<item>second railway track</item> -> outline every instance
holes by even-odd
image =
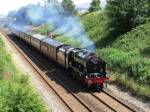
[[[82,111],[91,111],[89,112],[95,111],[99,112],[100,111],[112,111],[121,112],[119,111],[124,112],[136,112],[135,110],[124,104],[118,100],[114,98],[107,93],[103,92],[104,93],[83,93],[85,92],[81,93],[76,93],[76,92],[69,89],[64,82],[59,79],[54,75],[52,75],[52,76],[55,81],[56,79],[58,83],[61,84],[62,87],[80,103],[80,104],[77,105],[82,105],[81,112]],[[14,41],[8,38],[11,43],[18,49],[20,53],[24,55],[24,56],[32,65],[43,79],[44,80],[45,80],[50,87],[50,88],[54,90],[54,91],[57,95],[63,102],[68,108],[71,111],[78,111],[74,108],[73,110],[72,106],[69,105],[68,102],[65,101],[63,97],[65,96],[61,96],[61,94],[57,92],[57,88],[53,87],[49,84],[49,80],[47,76],[49,73],[49,75],[53,72],[55,71],[56,73],[55,69],[54,71],[49,70],[49,65],[47,65],[43,63],[41,63],[41,61],[39,57],[35,57],[35,55],[30,54],[26,48],[24,48],[24,53],[22,50],[21,52],[22,47],[21,49],[16,45]],[[94,110],[93,108],[92,110],[92,105],[88,104],[88,101],[83,100],[81,96],[84,94],[87,94],[87,96],[90,95],[92,96],[99,101],[99,102],[104,104],[108,109],[103,109],[102,107],[102,110],[97,110],[101,108],[98,108],[96,105]],[[26,53],[31,56],[33,60],[37,63],[44,68],[45,73],[41,72],[38,68],[29,58],[25,53]],[[111,97],[110,103],[108,102],[103,101],[105,100],[104,98],[104,94],[109,96],[110,99]],[[115,104],[117,101],[117,105]],[[84,95],[83,97],[85,97]],[[103,95],[103,99],[102,97]],[[119,106],[120,105],[122,106]]]
[[[106,110],[110,111],[111,112],[111,110],[107,109],[102,110],[104,109],[99,108],[99,110],[98,110],[91,108],[91,106],[83,100],[81,100],[83,99],[71,91],[62,81],[58,79],[58,77],[56,78],[54,74],[52,75],[52,73],[54,73],[58,72],[53,69],[54,70],[49,70],[50,66],[49,66],[45,63],[41,63],[41,59],[40,59],[41,57],[36,56],[36,54],[34,55],[30,53],[32,52],[29,52],[25,46],[22,46],[25,44],[20,44],[22,45],[21,50],[17,45],[20,43],[15,43],[13,42],[17,42],[17,41],[9,39],[9,38],[8,36],[9,41],[11,41],[17,48],[18,49],[24,54],[26,59],[31,63],[39,74],[43,79],[54,91],[65,104],[69,109],[70,111],[79,112],[100,112],[98,111],[102,112]],[[56,81],[57,79],[57,83],[59,83],[67,92],[68,93],[69,93],[69,96],[62,96],[61,95],[63,92],[63,88],[62,91],[57,92],[57,90],[61,88],[57,88],[56,84],[55,86],[54,86],[50,84],[49,83],[49,79],[48,79],[49,77],[47,76],[51,75],[53,77],[51,77],[52,79],[50,80],[54,80]],[[64,97],[71,97],[73,96],[77,101],[81,104],[76,105],[74,101],[70,99],[70,101],[66,102],[64,99]],[[32,61],[33,61],[44,69],[44,72],[40,71],[38,68]],[[73,103],[75,107],[76,108],[71,108],[73,107],[69,105]],[[31,58],[32,60],[29,59]],[[44,61],[43,59],[42,61]],[[81,106],[82,104],[82,108]],[[23,50],[25,51],[22,51]],[[70,95],[73,95],[71,96]]]
[[[104,90],[99,94],[97,93],[91,93],[91,95],[97,99],[101,102],[102,102],[114,111],[117,112],[136,112],[136,110],[130,107],[119,100],[117,99],[113,96],[112,96]],[[104,99],[106,99],[110,102],[108,102]]]
[[[83,103],[81,103],[81,101],[72,94],[67,95],[69,96],[65,95],[67,96],[62,96],[62,94],[63,90],[59,91],[58,90],[58,89],[55,85],[51,83],[48,77],[46,77],[46,74],[39,69],[36,65],[36,64],[32,62],[32,60],[24,53],[25,52],[21,50],[23,49],[20,49],[12,39],[9,39],[11,38],[7,36],[6,31],[5,33],[2,29],[1,31],[2,33],[8,40],[16,49],[18,52],[19,50],[19,53],[23,56],[25,60],[27,60],[39,75],[49,87],[51,89],[55,92],[55,93],[61,100],[66,106],[68,109],[68,111],[75,112],[77,111],[82,112],[91,112],[90,108],[89,107],[85,107],[87,106]],[[67,98],[70,97],[68,101],[66,101],[66,97]],[[73,103],[74,104],[71,104],[71,100]],[[78,107],[79,109],[75,108]],[[80,108],[82,110],[79,110]]]

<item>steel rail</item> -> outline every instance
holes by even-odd
[[[46,76],[46,74],[42,73],[40,70],[31,60],[17,45],[8,37],[5,35],[9,41],[10,43],[11,41],[11,43],[22,55],[30,64],[39,75],[47,84],[55,93],[62,101],[68,108],[71,112],[75,112],[74,111],[67,103],[57,92],[50,84]],[[68,89],[61,81],[62,86],[68,91],[70,92],[72,96],[84,106],[89,112],[94,112],[89,108],[91,107],[89,107],[74,94],[72,93],[70,89]],[[32,56],[32,58],[33,58],[37,61],[37,59],[36,58]],[[48,72],[52,72],[50,71],[46,68]],[[42,65],[40,66],[43,66],[41,63],[39,63],[39,60],[38,63]]]
[[[73,110],[65,101],[57,92],[50,84],[44,76],[45,74],[42,73],[38,68],[26,55],[14,42],[5,35],[5,36],[10,43],[14,46],[17,51],[19,51],[19,52],[24,58],[33,68],[38,74],[46,83],[54,92],[62,101],[67,107],[71,112],[75,112]]]

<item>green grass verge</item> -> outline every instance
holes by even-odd
[[[126,34],[119,37],[115,37],[115,33],[110,25],[111,20],[108,20],[108,19],[104,12],[96,12],[87,14],[81,16],[85,29],[90,38],[96,43],[97,47],[96,53],[106,61],[109,67],[112,71],[109,72],[118,72],[118,74],[110,76],[117,82],[124,87],[131,90],[133,94],[134,93],[137,93],[138,95],[142,95],[146,97],[150,97],[150,62],[148,57],[150,57],[150,24],[148,23],[145,24],[138,27],[130,32],[126,33]],[[99,49],[102,48],[104,49]]]
[[[110,20],[109,21],[105,13],[101,12],[98,11],[98,12],[89,13],[81,15],[80,14],[81,18],[81,22],[82,22],[86,32],[86,35],[90,37],[90,39],[92,39],[95,43],[96,45],[100,47],[105,46],[112,42],[113,38],[114,39],[113,35],[112,31],[113,33],[113,28],[109,26]],[[58,36],[57,35],[56,40],[58,40],[65,43],[65,44],[69,44],[76,47],[82,47],[82,43],[81,42],[80,43],[78,39],[72,38],[67,37],[65,34],[60,35],[62,36]],[[42,25],[37,28],[36,32],[40,34],[47,35],[49,34],[47,33],[51,31],[54,32],[54,30],[57,30],[55,29],[54,29],[53,25],[49,24],[50,23],[46,23]],[[111,34],[111,38],[109,38],[110,36]]]
[[[147,85],[140,84],[135,81],[136,80],[132,78],[127,74],[120,72],[116,72],[116,69],[115,71],[111,70],[112,74],[111,76],[112,80],[113,83],[118,85],[120,88],[125,89],[129,91],[134,95],[142,97],[147,101],[149,101],[150,97],[150,87]]]
[[[124,51],[131,51],[136,49],[142,51],[148,51],[144,53],[150,52],[149,51],[150,43],[150,23],[146,23],[146,24],[140,26],[135,29],[134,29],[130,32],[126,33],[125,35],[121,36],[113,43],[112,47],[120,49]]]
[[[112,76],[116,82],[118,82],[128,89],[132,90],[132,92],[137,92],[137,94],[142,95],[147,97],[150,96],[150,60],[149,62],[150,54],[150,23],[147,23],[143,25],[139,26],[131,31],[119,37],[116,37],[117,32],[114,32],[114,27],[110,26],[111,20],[109,20],[105,13],[106,12],[94,12],[92,13],[87,13],[79,15],[80,16],[87,35],[94,41],[97,47],[96,53],[105,60],[110,68],[113,68],[113,72],[114,71],[124,74],[129,74],[127,75],[122,75],[118,74],[116,75],[112,75]],[[64,36],[58,36],[56,39],[65,43],[68,44],[75,46],[80,47],[82,43],[79,43],[78,40],[73,40]],[[102,49],[99,48],[104,48]]]
[[[37,93],[29,83],[28,77],[25,75],[19,72],[15,67],[11,59],[11,57],[7,52],[4,43],[3,44],[1,37],[0,39],[0,112],[46,112],[46,110],[41,99],[40,98]]]
[[[43,24],[37,28],[35,32],[42,35],[48,35],[50,31],[52,31],[54,28],[54,26],[48,22],[44,24]]]
[[[125,52],[119,49],[110,48],[106,48],[104,49],[97,49],[96,52],[98,55],[99,56],[103,58],[107,63],[109,68],[111,68],[110,72],[114,71],[119,73],[116,75],[112,75],[113,79],[117,82],[122,85],[126,88],[131,90],[132,92],[142,96],[149,97],[150,100],[150,61],[140,55],[140,52],[135,50],[136,51]]]
[[[80,40],[71,38],[66,36],[57,36],[56,40],[57,40],[64,43],[65,44],[71,45],[75,47],[82,47],[82,42],[81,44]]]
[[[108,48],[98,49],[97,48],[96,53],[106,61],[109,67],[113,68],[117,71],[121,71],[128,74],[128,77],[132,79],[135,83],[136,86],[136,82],[137,83],[142,86],[147,88],[148,85],[149,88],[150,82],[150,63],[148,59],[143,57],[141,54],[142,53],[146,55],[150,54],[149,53],[150,41],[150,25],[149,23],[142,25],[122,36],[118,37],[118,39],[112,35],[113,29],[110,25],[109,23],[111,22],[106,16],[104,12],[95,12],[93,13],[86,14],[81,16],[86,31],[89,36],[93,39],[98,46],[98,47],[102,47],[106,45],[110,47]],[[115,78],[119,83],[119,79],[117,75],[116,78]],[[120,81],[121,82],[125,84],[123,81],[123,77]],[[150,91],[149,94],[150,96]]]
[[[88,13],[81,16],[81,20],[83,24],[87,34],[89,37],[90,38],[94,41],[97,47],[104,47],[111,44],[116,38],[115,33],[112,31],[114,30],[113,27],[110,26],[111,20],[109,19],[108,18],[105,13],[104,11],[99,12],[98,10],[98,12]]]
[[[85,29],[89,37],[95,42],[104,37],[106,34],[105,28],[107,27],[107,23],[106,18],[107,20],[106,16],[99,12],[93,12],[95,13],[91,13],[81,16],[81,19]]]
[[[133,77],[138,83],[143,84],[150,85],[150,61],[145,58],[144,58],[141,56],[140,56],[138,51],[132,51],[127,53],[117,49],[107,48],[108,49],[97,50],[97,54],[104,58],[104,60],[108,63],[110,67],[122,69],[121,70],[128,73],[130,77]]]

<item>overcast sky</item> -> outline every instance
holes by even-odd
[[[0,15],[6,15],[9,11],[14,10],[15,10],[30,3],[35,3],[35,4],[39,2],[42,2],[44,0],[0,0]],[[71,0],[74,1],[75,4],[77,5],[86,3],[90,3],[92,1],[90,0]],[[100,1],[104,1],[106,0],[102,0]],[[62,0],[57,0],[60,1]]]

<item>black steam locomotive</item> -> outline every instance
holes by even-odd
[[[69,72],[71,72],[70,74],[83,82],[83,84],[87,85],[89,87],[94,87],[97,89],[102,89],[104,84],[108,79],[106,71],[106,63],[101,59],[97,57],[94,53],[82,48],[75,48],[69,45],[64,44],[53,39],[42,35],[36,34],[21,30],[18,29],[20,28],[9,28],[13,34],[14,34],[32,46],[40,51],[48,57],[56,62],[62,66]]]

